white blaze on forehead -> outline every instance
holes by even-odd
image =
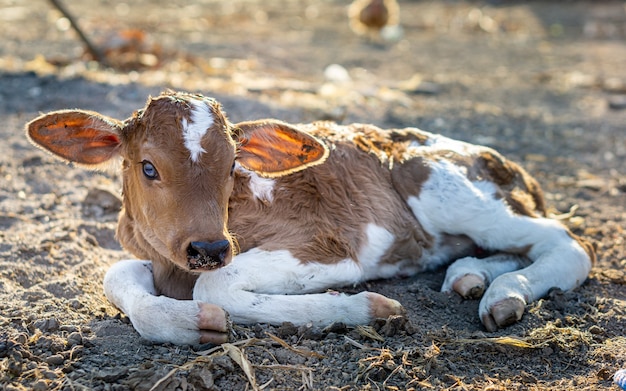
[[[202,147],[201,142],[208,129],[214,124],[214,117],[210,110],[209,106],[205,101],[194,99],[190,99],[189,102],[191,105],[190,121],[183,117],[182,124],[184,143],[185,147],[189,150],[191,158],[194,162],[197,162],[200,154],[206,152]]]

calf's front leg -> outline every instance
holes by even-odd
[[[227,313],[221,308],[213,304],[194,300],[178,300],[163,296],[157,296],[153,280],[152,263],[148,261],[130,260],[123,260],[113,265],[106,274],[104,280],[104,290],[108,299],[129,317],[135,329],[144,338],[151,341],[161,343],[168,342],[176,344],[221,343],[228,342],[228,322]]]
[[[252,249],[235,257],[232,263],[225,267],[204,273],[197,280],[194,291],[194,299],[219,305],[226,309],[234,322],[243,324],[266,323],[278,325],[284,322],[290,322],[299,325],[311,323],[322,327],[335,322],[343,322],[351,325],[366,324],[376,318],[386,318],[391,315],[403,314],[404,310],[400,303],[394,300],[373,292],[363,292],[353,295],[349,295],[333,292],[320,293],[330,288],[356,284],[363,280],[363,273],[358,264],[348,258],[336,264],[303,263],[296,259],[287,250],[271,251]]]

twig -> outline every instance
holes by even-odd
[[[234,345],[229,343],[225,343],[221,345],[228,356],[239,365],[244,372],[247,378],[250,385],[254,391],[259,391],[260,389],[257,384],[254,369],[252,365],[245,355],[243,351]]]
[[[266,332],[266,335],[272,340],[287,349],[293,352],[306,357],[325,358],[325,356],[316,352],[303,349],[298,349],[290,345],[286,342],[280,338],[270,333]]]
[[[231,343],[232,345],[239,346],[243,345],[245,347],[261,342],[262,340],[255,338],[249,338],[244,340],[238,341]],[[196,355],[202,356],[206,356],[210,355],[215,352],[223,349],[224,348],[220,345],[219,345],[212,348],[206,350],[200,351],[195,352]]]
[[[369,326],[364,326],[360,325],[356,328],[358,333],[362,336],[381,342],[384,342],[384,339],[373,327]]]
[[[305,371],[309,372],[313,370],[309,367],[300,365],[296,365],[274,364],[254,364],[252,365],[256,368],[262,369],[279,370],[286,370],[301,371]]]
[[[75,30],[79,36],[79,37],[85,44],[89,53],[92,55],[95,60],[105,66],[109,66],[108,65],[106,58],[102,53],[90,40],[85,34],[79,26],[74,18],[69,12],[61,3],[59,0],[49,0],[52,5],[63,14],[64,17],[68,19],[71,25]]]
[[[363,349],[373,349],[364,345],[345,335],[344,334],[344,339],[350,344],[358,348]]]

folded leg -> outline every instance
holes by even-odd
[[[356,263],[349,259],[336,264],[303,263],[292,257],[288,251],[267,251],[253,249],[235,257],[230,265],[201,275],[196,284],[194,292],[194,299],[219,305],[226,309],[234,322],[248,324],[258,322],[276,324],[287,322],[298,324],[312,323],[322,326],[340,321],[349,324],[365,324],[373,319],[403,313],[403,307],[396,301],[372,292],[364,292],[354,295],[347,295],[334,292],[318,293],[332,287],[339,287],[362,282],[362,272]]]
[[[227,314],[220,308],[214,305],[198,301],[186,300],[178,300],[163,296],[157,296],[153,281],[152,266],[150,261],[124,260],[113,265],[108,271],[104,279],[105,294],[109,300],[129,317],[134,327],[141,336],[148,340],[155,342],[168,342],[176,344],[219,343],[227,342],[228,337],[228,327]]]
[[[529,260],[524,257],[514,254],[507,254],[501,253],[483,258],[467,257],[459,259],[452,263],[447,269],[445,279],[441,289],[442,292],[456,292],[464,298],[474,299],[478,299],[482,297],[485,290],[493,280],[505,273],[514,271],[526,266],[529,264]]]
[[[479,315],[487,330],[493,330],[519,320],[523,313],[525,305],[542,297],[553,287],[567,290],[577,287],[586,280],[594,258],[593,251],[558,222],[544,218],[527,216],[515,213],[502,197],[498,187],[490,181],[469,181],[463,169],[448,162],[441,162],[433,166],[429,179],[425,182],[418,196],[410,196],[406,201],[422,225],[430,232],[467,236],[480,247],[492,251],[521,255],[532,263],[516,271],[514,263],[509,265],[514,269],[494,278],[484,294],[479,307]],[[501,266],[506,269],[506,262]]]

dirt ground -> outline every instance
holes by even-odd
[[[67,21],[45,1],[0,0],[0,331],[0,388],[4,390],[205,390],[408,390],[618,390],[611,376],[626,364],[626,210],[626,4],[622,2],[400,1],[403,35],[392,42],[361,39],[350,30],[346,19],[347,0],[121,1],[115,0],[65,1],[85,31],[107,50],[110,68],[92,62]],[[524,165],[543,185],[551,211],[575,232],[596,242],[599,258],[586,284],[571,292],[552,291],[547,298],[528,306],[522,322],[493,334],[485,332],[477,316],[477,302],[439,293],[443,270],[400,280],[370,282],[346,291],[370,289],[400,300],[408,310],[407,318],[375,323],[364,328],[269,326],[238,327],[233,345],[195,347],[152,344],[141,339],[124,316],[107,302],[100,283],[110,264],[129,257],[114,239],[120,180],[115,173],[94,173],[60,163],[28,144],[22,126],[40,112],[66,108],[91,109],[123,119],[142,106],[148,96],[166,88],[196,91],[219,98],[234,122],[271,116],[294,122],[320,119],[369,122],[385,127],[411,126],[494,147]]]

